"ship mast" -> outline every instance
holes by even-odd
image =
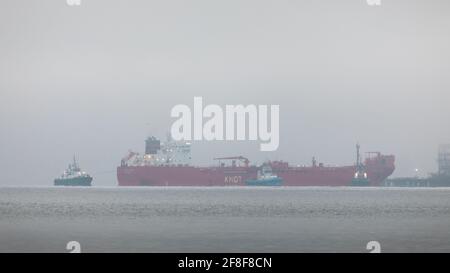
[[[358,142],[356,145],[356,168],[355,179],[357,179],[362,178],[367,179],[367,173],[366,173],[364,165],[362,161],[360,151],[360,146]]]
[[[78,165],[76,160],[76,156],[74,154],[73,159],[72,170],[76,172],[79,171],[80,171],[80,169]]]
[[[359,169],[361,164],[360,151],[360,146],[358,142],[356,145],[356,150],[357,154],[356,155],[357,157],[356,164]]]

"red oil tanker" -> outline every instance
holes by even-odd
[[[128,155],[122,159],[121,164],[117,169],[118,186],[248,186],[248,181],[258,181],[261,170],[269,167],[274,176],[281,179],[281,186],[345,186],[358,185],[379,186],[386,178],[392,174],[395,168],[395,157],[391,155],[383,155],[378,152],[370,153],[363,163],[360,159],[359,146],[357,146],[357,161],[355,165],[336,167],[325,166],[321,163],[317,164],[314,158],[311,166],[292,166],[283,161],[269,161],[260,166],[250,165],[249,160],[243,156],[216,158],[217,162],[216,166],[206,167],[192,166],[190,162],[191,158],[191,144],[187,142],[173,141],[169,139],[163,143],[154,137],[149,137],[146,141],[146,147],[144,156],[130,151]],[[269,185],[261,177],[262,185]],[[232,162],[227,164],[224,162]]]

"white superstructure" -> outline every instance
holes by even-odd
[[[183,141],[175,141],[169,138],[166,142],[161,142],[154,137],[150,137],[146,142],[146,153],[142,155],[138,153],[130,151],[128,156],[122,159],[122,166],[149,166],[172,165],[190,165],[191,161],[191,143]],[[151,146],[151,148],[147,147]]]

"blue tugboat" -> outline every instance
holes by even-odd
[[[81,170],[76,161],[75,157],[74,157],[73,161],[63,173],[60,177],[55,179],[54,181],[54,185],[57,186],[91,186],[91,183],[93,179],[90,175],[85,172]]]
[[[257,179],[250,179],[245,181],[246,185],[249,186],[281,186],[283,182],[283,180],[272,172],[272,168],[268,165],[264,164],[258,172],[257,177]]]

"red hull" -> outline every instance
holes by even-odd
[[[244,186],[247,179],[257,179],[257,172],[258,168],[254,166],[244,167],[211,167],[205,168],[189,166],[121,166],[117,168],[117,176],[119,186]],[[356,166],[334,167],[315,166],[313,167],[290,167],[286,162],[271,162],[273,172],[283,179],[283,186],[348,186],[350,185],[356,171]],[[377,157],[368,159],[365,161],[366,170],[371,186],[379,186],[394,170],[394,156],[386,156],[378,155]]]

